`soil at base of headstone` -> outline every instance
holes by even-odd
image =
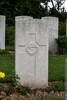
[[[23,100],[27,98],[33,99],[34,100],[38,98],[52,97],[56,96],[54,97],[60,97],[64,98],[65,94],[64,91],[59,91],[61,92],[55,91],[57,92],[51,91],[49,93],[43,90],[44,89],[39,89],[33,90],[27,89],[27,90],[26,94],[20,93],[17,91],[17,88],[19,87],[15,86],[15,87],[11,85],[13,84],[10,83],[0,83],[0,100]],[[49,85],[51,84],[50,82]],[[31,91],[31,92],[30,93],[30,91]]]

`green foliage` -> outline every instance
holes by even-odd
[[[41,1],[45,2],[48,0],[16,0],[12,1],[10,0],[4,1],[6,0],[1,0],[0,3],[0,14],[5,15],[7,20],[6,19],[7,24],[12,25],[14,25],[14,18],[15,16],[24,15],[31,16],[39,18],[43,15],[43,17],[46,13],[47,15],[47,9],[44,8],[43,10],[42,7],[41,8],[40,3]]]
[[[19,84],[18,86],[17,84],[17,89],[16,87],[17,92],[21,93],[22,95],[26,95],[27,93],[31,93],[31,89],[24,87],[23,86]]]
[[[61,81],[57,82],[55,82],[49,87],[45,89],[45,91],[49,92],[52,91],[56,91],[54,92],[59,91],[64,91],[65,90],[65,86],[63,82]]]
[[[6,50],[9,51],[14,51],[15,49],[15,47],[13,46],[6,46]]]
[[[15,41],[14,36],[15,38],[14,33],[14,26],[10,26],[6,25],[6,45],[14,45],[14,39]]]
[[[10,53],[6,50],[1,50],[0,48],[0,55],[8,55]]]
[[[66,35],[66,22],[61,22],[60,20],[59,25],[59,36]]]
[[[18,75],[14,74],[16,73],[14,72],[11,74],[7,75],[7,77],[5,77],[5,79],[7,82],[11,82],[13,86],[16,86],[18,83],[18,79],[19,79]]]
[[[5,15],[6,17],[6,23],[9,25],[14,25],[15,23],[15,16],[22,16],[20,15],[33,16],[35,18],[41,18],[43,16],[53,16],[60,17],[58,18],[62,21],[66,19],[67,15],[67,13],[62,11],[60,12],[56,9],[53,8],[48,11],[48,5],[47,5],[50,0],[12,0],[14,1],[10,0],[0,0],[0,13],[1,15]],[[45,8],[44,9],[41,5],[40,7],[40,2],[43,2],[45,4]],[[56,6],[57,8],[57,5]]]
[[[58,46],[59,54],[67,54],[67,36],[60,36],[57,40]]]
[[[39,18],[43,16],[53,16],[60,17],[58,18],[62,21],[66,19],[67,15],[67,13],[62,11],[61,12],[57,11],[58,10],[53,8],[48,11],[48,5],[47,5],[50,0],[12,0],[14,1],[10,0],[0,0],[0,13],[1,15],[5,15],[6,17],[6,23],[9,25],[14,25],[15,23],[15,16],[22,16],[20,15],[33,16],[35,18]],[[45,4],[45,8],[44,9],[41,5],[40,7],[40,2],[43,2]],[[57,8],[57,5],[56,6]]]
[[[14,44],[14,40],[12,40],[10,41],[9,39],[9,44],[7,44],[13,46]]]
[[[10,82],[13,86],[16,86],[18,83],[18,79],[19,79],[18,75],[15,74],[15,72],[8,74],[6,74],[5,78],[1,79],[0,78],[0,82],[4,82],[2,83],[6,82]]]

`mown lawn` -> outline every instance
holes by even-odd
[[[4,72],[7,78],[8,77],[10,77],[8,76],[13,74],[14,76],[14,56],[6,55],[0,55],[0,72]]]
[[[64,80],[65,78],[65,67],[66,63],[65,65],[65,60],[67,57],[67,56],[50,56],[49,59],[49,72],[48,70],[49,74],[49,81],[58,80]],[[8,75],[13,73],[14,71],[14,63],[15,59],[14,61],[14,56],[6,55],[0,55],[0,72],[5,72],[6,76],[8,76]]]
[[[65,80],[65,74],[66,62],[67,56],[50,56],[49,59],[49,71],[48,69],[49,75],[49,81],[58,80]]]

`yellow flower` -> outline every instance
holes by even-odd
[[[0,78],[4,78],[5,77],[5,73],[1,72],[0,73]]]

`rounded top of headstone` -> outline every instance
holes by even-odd
[[[16,21],[25,20],[29,20],[30,18],[30,20],[34,18],[30,16],[16,16],[15,19]]]
[[[40,18],[42,19],[49,18],[55,18],[53,19],[57,18],[58,20],[58,17],[48,16]]]
[[[5,18],[5,16],[4,15],[0,15],[0,17]]]
[[[47,20],[50,21],[48,20],[52,21],[50,20],[54,21],[57,20],[58,22],[58,17],[47,16],[45,17],[40,18],[43,20]]]
[[[46,17],[42,17],[42,19],[44,22],[52,24],[56,22],[58,23],[58,17],[54,17],[48,16]]]

